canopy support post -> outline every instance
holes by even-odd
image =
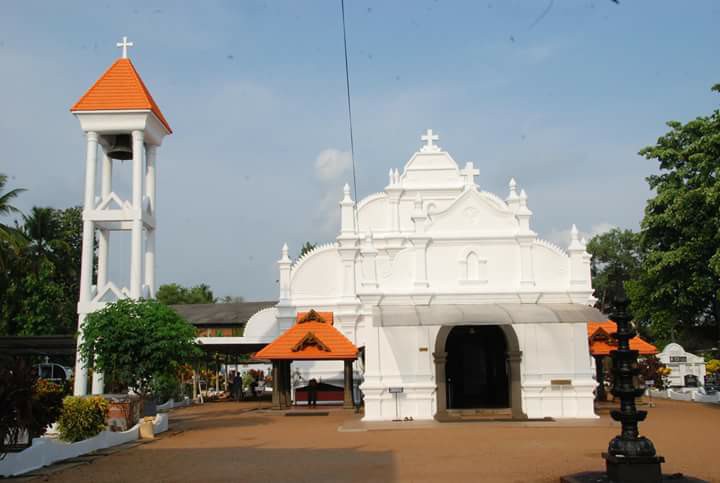
[[[352,394],[353,388],[353,360],[344,360],[344,400],[343,409],[351,409],[354,407]]]
[[[279,375],[280,375],[279,366],[280,361],[276,360],[272,360],[272,382],[273,386],[272,399],[272,410],[281,410],[280,390]]]

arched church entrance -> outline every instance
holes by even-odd
[[[437,419],[446,419],[456,410],[490,410],[507,409],[514,419],[527,419],[522,410],[520,375],[521,354],[516,334],[510,325],[463,325],[461,326],[445,326],[439,331],[434,354],[437,386]]]
[[[509,408],[509,384],[506,363],[507,346],[504,335],[498,326],[459,326],[451,329],[446,342],[447,361],[446,365],[447,409],[490,408]]]

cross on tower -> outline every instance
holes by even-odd
[[[122,42],[118,42],[116,45],[117,47],[122,48],[122,58],[128,58],[128,52],[127,48],[130,47],[134,46],[134,42],[128,42],[126,36],[124,36],[122,40]]]
[[[428,129],[425,134],[421,136],[421,140],[427,143],[422,147],[422,151],[429,151],[431,152],[439,150],[439,146],[436,145],[432,142],[439,140],[439,136],[433,133],[432,129]]]

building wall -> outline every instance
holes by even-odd
[[[391,169],[386,189],[354,204],[347,184],[340,203],[341,225],[336,242],[318,247],[292,264],[285,248],[280,263],[280,298],[276,314],[277,327],[280,332],[294,323],[296,312],[312,309],[334,312],[336,326],[359,347],[365,347],[364,384],[366,420],[394,419],[396,408],[395,396],[388,392],[388,387],[404,387],[398,398],[401,415],[421,419],[432,418],[438,410],[438,354],[436,343],[446,324],[441,318],[426,326],[382,327],[372,316],[375,307],[404,305],[418,308],[476,306],[486,304],[532,304],[543,303],[588,305],[593,302],[590,280],[590,257],[574,226],[567,251],[537,237],[530,227],[531,215],[526,194],[512,179],[505,199],[481,190],[476,182],[477,170],[469,163],[462,170],[448,153],[433,145],[426,145],[413,155],[401,171]],[[585,323],[516,323],[511,332],[519,347],[512,355],[518,366],[518,405],[527,417],[592,417],[593,384]],[[471,321],[467,323],[502,323],[494,320]]]

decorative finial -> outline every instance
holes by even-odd
[[[289,252],[287,243],[284,243],[284,244],[281,251],[281,261],[284,262],[289,262]]]
[[[400,177],[399,170],[396,168],[394,172],[394,178],[395,184],[399,184],[400,180]]]
[[[422,152],[435,152],[439,151],[439,146],[435,145],[433,142],[439,140],[439,135],[433,133],[433,129],[428,129],[425,134],[421,136],[421,140],[426,143],[421,149]]]
[[[585,250],[585,246],[580,243],[579,236],[579,232],[575,224],[573,224],[571,230],[571,241],[568,247],[568,251],[575,252],[582,252]]]
[[[128,42],[126,36],[123,36],[122,42],[118,42],[116,45],[117,47],[122,48],[122,58],[128,58],[128,47],[133,47],[135,43],[131,42]]]
[[[507,198],[507,201],[513,201],[518,199],[517,184],[515,179],[511,178],[508,185],[509,187],[509,194]]]
[[[394,183],[394,173],[392,167],[389,171],[389,185],[393,185]]]

